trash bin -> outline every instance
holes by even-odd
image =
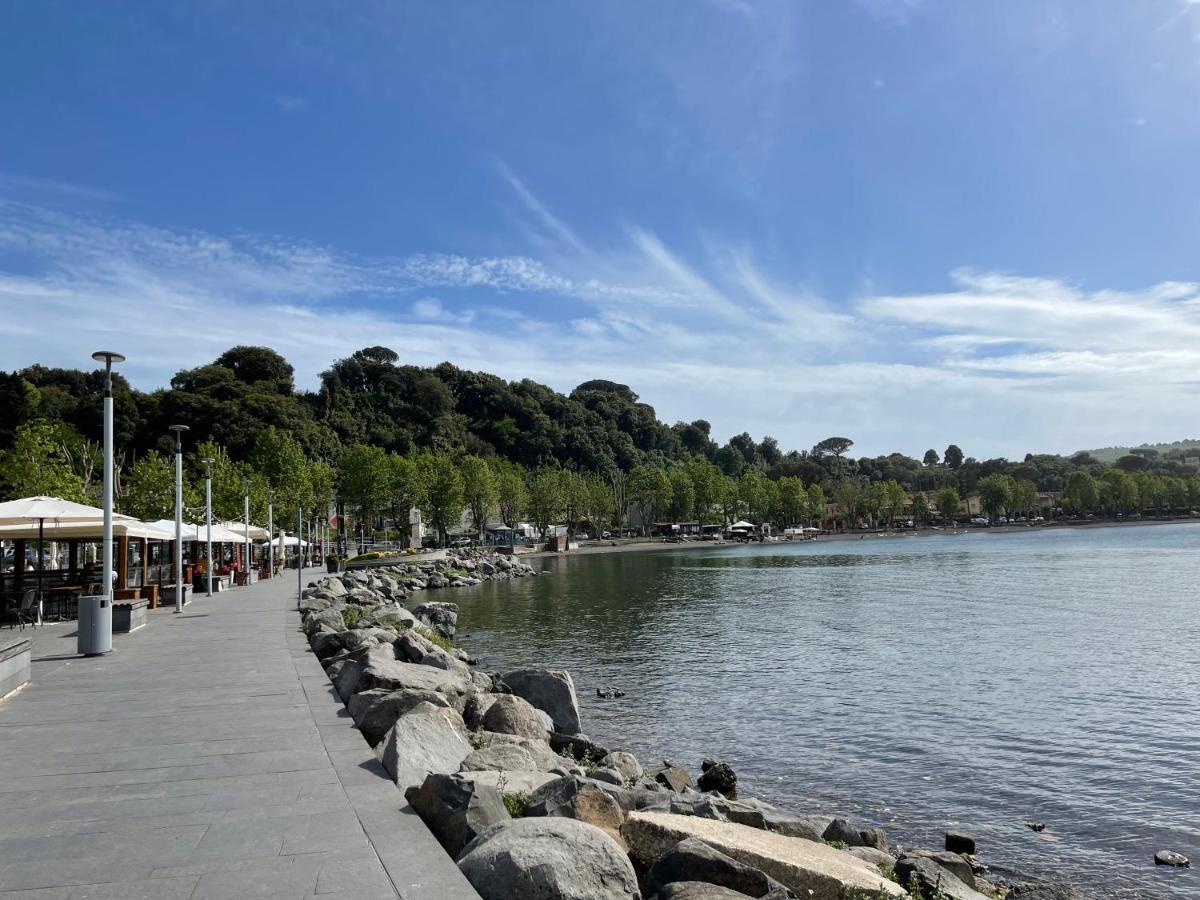
[[[112,650],[112,606],[111,597],[104,595],[80,597],[78,609],[78,652],[86,656],[102,655]]]

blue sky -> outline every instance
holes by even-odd
[[[705,3],[8,3],[0,47],[0,366],[83,365],[100,344],[125,350],[130,380],[149,388],[239,342],[267,343],[289,356],[306,387],[328,362],[359,347],[383,342],[415,364],[453,363],[566,388],[593,376],[628,382],[668,420],[708,417],[720,438],[745,430],[803,448],[834,432],[855,438],[861,453],[920,452],[954,441],[978,457],[1195,436],[1200,332],[1200,115],[1200,3],[1175,0],[1067,2],[904,0],[786,3],[715,0]]]

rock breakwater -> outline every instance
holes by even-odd
[[[629,752],[601,745],[584,733],[574,681],[567,672],[547,668],[488,673],[454,644],[458,609],[454,603],[426,600],[424,592],[496,579],[535,575],[534,569],[510,557],[474,552],[434,561],[359,569],[327,576],[304,591],[299,608],[310,644],[364,737],[413,808],[485,900],[653,900],[761,897],[860,900],[867,898],[1003,898],[1010,886],[989,880],[977,860],[972,836],[951,832],[944,850],[905,848],[891,843],[883,830],[837,817],[798,815],[739,793],[736,772],[722,760],[704,759],[695,781],[686,767],[667,761],[647,767]],[[1079,895],[1056,885],[1054,897],[1077,900]]]

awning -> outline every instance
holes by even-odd
[[[35,496],[0,503],[0,526],[17,525],[39,521],[59,523],[98,520],[102,521],[104,513],[102,509],[53,497]],[[129,516],[113,513],[112,520],[135,521]]]
[[[41,538],[52,541],[67,540],[103,540],[103,519],[55,522],[46,521],[39,536],[39,522],[0,526],[0,540],[10,541],[19,539],[34,540]],[[155,540],[173,540],[173,531],[168,535],[155,525],[141,522],[130,518],[119,520],[114,519],[111,530],[114,537]]]
[[[219,523],[219,526],[237,535],[238,540],[245,541],[247,532],[244,522],[231,521]],[[251,524],[249,527],[249,538],[252,540],[268,540],[271,536],[265,528]],[[218,527],[218,523],[214,523],[214,531]]]

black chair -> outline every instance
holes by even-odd
[[[26,588],[22,591],[20,602],[5,614],[11,619],[10,628],[17,624],[23,630],[26,624],[30,624],[36,627],[38,619],[38,590],[36,586]]]

